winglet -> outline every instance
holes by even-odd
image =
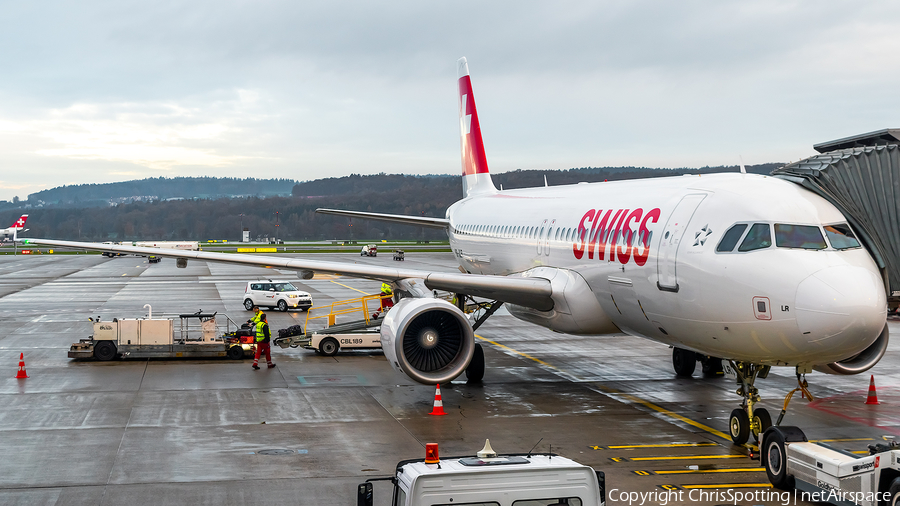
[[[494,193],[498,192],[490,176],[486,159],[479,121],[472,90],[471,82],[466,57],[458,59],[458,78],[461,152],[464,193],[466,197],[477,194]]]

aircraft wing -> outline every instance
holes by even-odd
[[[449,225],[449,220],[441,218],[411,216],[355,211],[318,208],[315,213],[326,214],[377,220],[421,226],[432,228],[446,229]]]
[[[438,272],[342,262],[311,260],[303,258],[197,251],[177,250],[164,248],[142,247],[97,243],[40,239],[19,239],[20,243],[27,245],[36,245],[140,255],[188,259],[277,268],[342,275],[385,282],[392,282],[411,278],[423,280],[429,289],[446,291],[497,300],[545,311],[553,309],[552,292],[550,281],[542,278],[526,278]]]

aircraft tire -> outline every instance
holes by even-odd
[[[702,366],[701,370],[704,377],[715,377],[721,375],[723,371],[721,359],[714,357],[707,357],[701,361]]]
[[[480,343],[475,343],[474,348],[474,353],[471,361],[466,371],[467,382],[472,383],[481,382],[484,376],[485,368],[485,362],[483,349]]]
[[[729,421],[730,434],[733,442],[737,445],[742,445],[748,441],[750,433],[750,426],[749,419],[746,413],[743,409],[739,408],[732,411]]]
[[[763,408],[759,408],[754,410],[754,419],[757,423],[759,430],[758,432],[753,434],[756,441],[759,442],[762,434],[770,427],[772,426],[772,420],[770,415],[767,410]]]
[[[673,353],[672,357],[674,370],[678,376],[689,377],[693,375],[696,367],[697,358],[694,352],[675,347],[673,349]]]

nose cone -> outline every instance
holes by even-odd
[[[860,352],[877,339],[886,322],[886,299],[884,287],[878,274],[869,269],[853,266],[838,266],[822,269],[803,280],[798,287],[795,305],[795,314],[798,327],[808,342],[822,345],[817,355],[825,359],[832,355],[832,360],[840,360]]]

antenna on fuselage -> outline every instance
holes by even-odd
[[[741,163],[740,164],[740,170],[742,174],[746,174],[747,173],[743,162],[742,156],[740,156]]]
[[[548,187],[547,179],[546,175],[544,175],[544,179],[545,187]]]

